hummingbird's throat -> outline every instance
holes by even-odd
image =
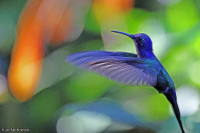
[[[136,47],[137,55],[138,58],[147,58],[152,59],[150,58],[155,58],[155,56],[152,51],[147,51],[143,49],[139,49],[137,42],[134,41]]]
[[[136,48],[137,54],[137,58],[141,58],[141,56],[140,52],[138,48],[138,45],[136,41],[134,41]]]

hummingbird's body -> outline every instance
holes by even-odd
[[[145,34],[137,34],[133,35],[117,31],[113,31],[113,32],[122,34],[132,38],[135,44],[138,55],[129,53],[121,52],[97,51],[89,51],[77,53],[71,55],[67,57],[67,61],[70,61],[71,63],[81,67],[87,69],[94,71],[102,75],[117,81],[125,84],[129,84],[133,86],[151,86],[155,88],[159,93],[163,93],[172,105],[174,112],[180,126],[182,133],[185,133],[181,121],[180,116],[180,112],[178,107],[176,95],[174,82],[173,81],[165,69],[160,62],[156,57],[153,52],[151,39]]]

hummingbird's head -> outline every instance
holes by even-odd
[[[132,38],[135,43],[137,49],[140,50],[149,51],[153,51],[152,46],[152,42],[149,36],[145,34],[141,33],[137,34],[132,35],[134,34],[130,34],[122,32],[116,31],[111,31],[113,32],[122,34],[127,36],[131,38]]]

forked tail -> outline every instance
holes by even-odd
[[[180,114],[179,108],[177,102],[176,98],[176,94],[175,90],[171,89],[167,89],[167,90],[164,94],[171,104],[172,106],[176,117],[182,131],[182,133],[185,133],[185,131],[184,131],[180,117],[181,117]]]

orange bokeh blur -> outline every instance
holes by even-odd
[[[93,10],[94,15],[96,18],[100,23],[104,21],[108,21],[110,18],[115,17],[118,15],[128,11],[132,10],[133,4],[134,4],[134,0],[93,0],[92,10]]]
[[[41,74],[43,59],[45,48],[45,44],[53,43],[58,45],[62,43],[68,39],[72,33],[73,29],[73,14],[70,7],[68,5],[68,0],[30,0],[22,12],[18,22],[17,32],[17,36],[14,47],[12,53],[11,62],[10,67],[8,73],[8,82],[10,90],[17,99],[21,101],[26,101],[32,97],[39,83],[40,78]]]

